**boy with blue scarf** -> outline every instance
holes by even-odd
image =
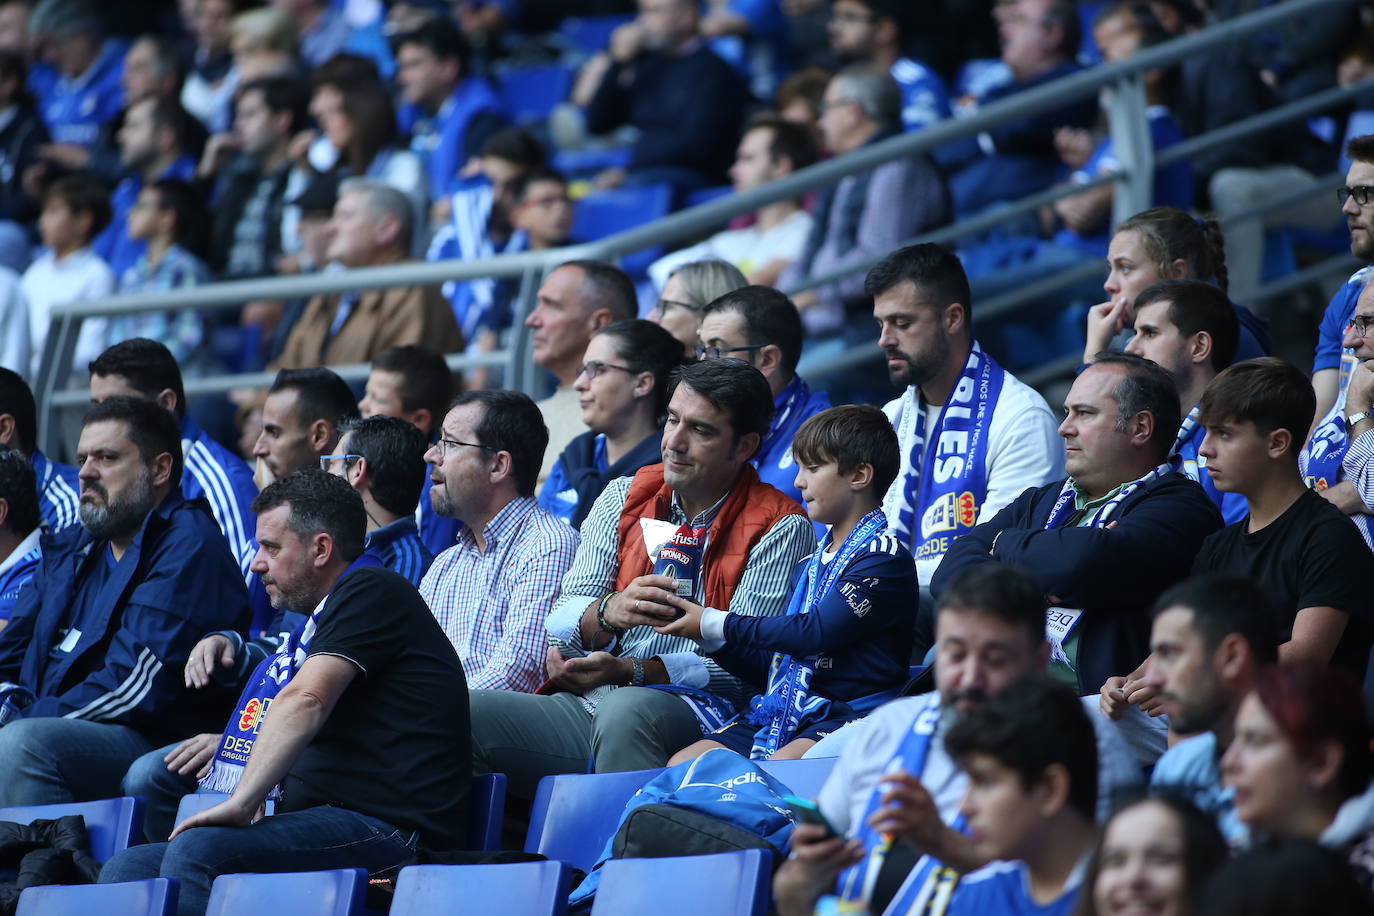
[[[917,600],[915,567],[909,551],[890,534],[879,504],[896,475],[900,459],[895,432],[880,409],[852,404],[829,409],[810,417],[797,431],[792,448],[798,467],[796,482],[812,521],[831,527],[814,552],[794,569],[787,614],[779,617],[750,617],[698,606],[670,595],[668,600],[683,611],[680,618],[656,629],[661,633],[693,639],[725,669],[749,682],[766,685],[766,691],[751,700],[747,709],[720,730],[678,752],[671,763],[694,759],[712,748],[725,747],[757,759],[796,759],[820,738],[895,697],[906,680]]]

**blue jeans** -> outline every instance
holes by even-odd
[[[36,717],[12,722],[0,731],[0,806],[33,805],[79,802],[115,797],[122,795],[121,780],[132,762],[152,748],[151,742],[134,729],[120,725],[50,717]]]
[[[174,826],[176,814],[182,797],[197,790],[197,781],[193,775],[183,776],[169,769],[164,758],[182,742],[177,742],[149,752],[136,759],[123,777],[122,794],[144,798],[145,805],[144,832],[149,843],[165,842]]]
[[[266,817],[247,827],[202,827],[185,832],[171,842],[126,848],[107,862],[101,872],[100,883],[113,883],[159,877],[174,877],[181,880],[177,916],[204,916],[213,880],[223,874],[312,871],[351,867],[367,868],[370,877],[388,876],[414,861],[418,835],[369,816],[340,808],[322,806]]]

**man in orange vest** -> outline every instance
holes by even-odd
[[[671,396],[662,441],[663,463],[642,468],[634,477],[614,480],[597,500],[583,526],[583,539],[547,624],[551,646],[546,660],[549,680],[537,695],[479,690],[470,694],[475,772],[506,772],[513,793],[531,797],[540,778],[549,774],[584,772],[591,757],[598,773],[664,766],[671,754],[727,721],[754,691],[707,658],[692,641],[655,632],[654,627],[680,614],[667,597],[675,595],[705,607],[758,616],[775,615],[783,611],[794,566],[814,549],[812,526],[795,501],[761,481],[749,462],[768,430],[774,401],[766,380],[752,365],[736,359],[708,359],[682,368]]]

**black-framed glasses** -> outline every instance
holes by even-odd
[[[657,308],[660,315],[666,314],[670,308],[681,308],[696,314],[700,314],[704,312],[704,307],[691,303],[680,301],[660,298],[657,304]]]
[[[1374,316],[1352,315],[1348,321],[1346,327],[1354,330],[1355,335],[1359,338],[1363,339],[1371,326],[1371,320],[1374,320]]]
[[[475,448],[487,451],[499,451],[491,447],[476,443],[471,443],[458,440],[440,437],[435,444],[441,460],[446,456],[450,448],[462,446]]]
[[[1341,205],[1345,204],[1348,199],[1353,197],[1357,205],[1362,207],[1368,204],[1371,194],[1374,190],[1374,186],[1368,185],[1356,185],[1354,186],[1341,186],[1336,189],[1336,194]]]
[[[707,346],[698,345],[694,348],[697,360],[708,359],[716,359],[730,354],[762,350],[766,345],[739,346],[733,347]]]
[[[354,453],[335,454],[321,455],[319,459],[321,469],[328,473],[334,473],[337,467],[336,462],[342,462],[342,471],[345,475],[352,464],[364,457]]]
[[[595,360],[587,362],[580,366],[577,375],[578,376],[585,374],[591,379],[595,379],[610,369],[622,371],[631,374],[635,374],[635,370],[625,366],[607,363],[603,361]]]

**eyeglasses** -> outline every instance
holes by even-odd
[[[578,376],[585,374],[591,379],[596,379],[610,369],[622,371],[631,374],[635,374],[636,370],[620,365],[612,364],[597,360],[585,362],[579,369],[577,375]]]
[[[1357,205],[1363,207],[1369,203],[1371,192],[1374,192],[1374,186],[1366,185],[1357,185],[1355,186],[1341,186],[1336,189],[1336,194],[1341,205],[1345,204],[1348,199],[1353,197]]]
[[[717,359],[728,354],[743,352],[751,352],[763,349],[766,345],[742,346],[731,347],[705,346],[698,345],[694,348],[697,360],[708,359]]]
[[[855,103],[857,101],[852,98],[843,98],[830,101],[823,101],[817,104],[816,110],[818,115],[822,114],[831,109]]]
[[[342,453],[336,454],[321,455],[319,459],[321,469],[326,472],[330,473],[334,473],[336,469],[335,463],[342,461],[342,471],[345,475],[351,465],[364,456],[352,453]]]
[[[1356,337],[1363,339],[1371,326],[1371,321],[1374,321],[1374,316],[1352,315],[1348,321],[1346,327],[1353,329]]]
[[[695,304],[679,301],[663,299],[658,299],[657,308],[660,316],[667,313],[670,308],[681,308],[697,314],[704,312],[704,308]]]
[[[436,447],[439,454],[440,460],[443,460],[451,447],[465,446],[494,452],[499,450],[482,444],[465,442],[459,440],[443,438],[442,437],[437,440]]]

